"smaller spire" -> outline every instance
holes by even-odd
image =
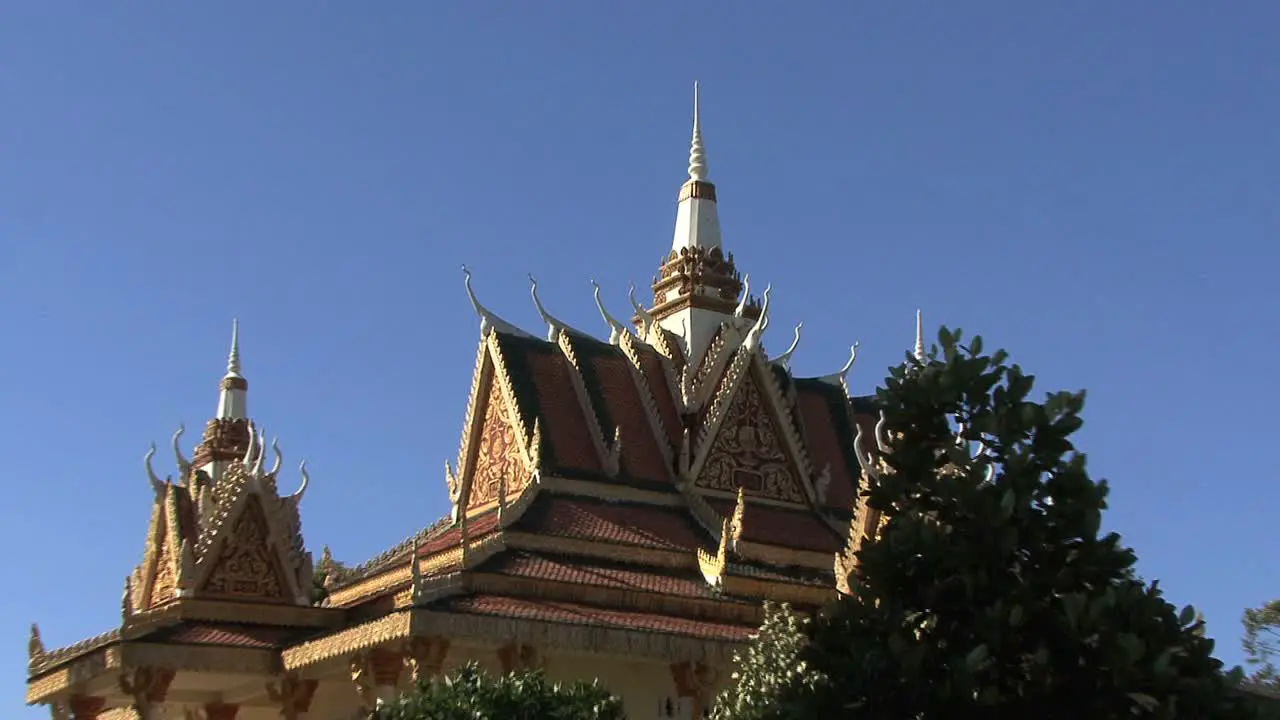
[[[234,319],[231,346],[227,361],[227,372],[221,382],[217,419],[247,419],[247,395],[248,383],[241,373],[241,363],[239,343],[239,330],[238,319]]]
[[[228,357],[226,377],[241,377],[240,372],[241,371],[239,345],[238,330],[238,319],[233,319],[233,328],[231,348]]]
[[[918,308],[916,314],[916,335],[914,351],[914,356],[919,362],[924,363],[926,359],[926,352],[924,340],[922,317],[922,311]]]
[[[695,80],[694,87],[694,107],[693,130],[688,170],[690,180],[697,181],[707,181],[709,170],[705,154],[705,150],[700,123],[700,97],[699,84]]]

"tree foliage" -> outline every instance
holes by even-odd
[[[767,601],[764,610],[764,621],[746,649],[735,656],[734,685],[722,692],[716,701],[713,716],[714,720],[760,720],[767,717],[783,694],[800,686],[812,691],[825,677],[808,666],[801,656],[808,642],[806,631],[809,619],[796,614],[787,604],[777,605]]]
[[[1248,664],[1255,669],[1248,677],[1247,682],[1252,685],[1274,691],[1280,691],[1280,673],[1277,669],[1276,662],[1280,657],[1280,600],[1273,600],[1260,607],[1245,610],[1243,619],[1244,629],[1243,644]]]
[[[1135,554],[1114,534],[1100,531],[1108,490],[1106,482],[1092,480],[1070,437],[1081,427],[1084,393],[1054,392],[1038,403],[1029,398],[1035,381],[1001,351],[984,356],[980,337],[962,346],[959,333],[942,329],[931,357],[892,369],[877,397],[884,414],[887,468],[868,484],[867,506],[887,519],[879,534],[861,544],[850,592],[804,627],[808,642],[794,657],[813,674],[802,681],[784,671],[791,663],[748,662],[737,683],[744,697],[773,697],[739,711],[728,705],[722,718],[874,718],[1033,717],[1047,720],[1089,718],[1242,718],[1251,716],[1230,687],[1193,608],[1178,610],[1134,572]]]
[[[373,716],[373,720],[624,720],[623,703],[596,682],[578,682],[571,684],[552,683],[540,672],[512,673],[497,677],[488,676],[477,664],[467,664],[440,681],[421,681],[413,691],[402,696],[395,702],[381,707]]]

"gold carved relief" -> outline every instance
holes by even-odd
[[[518,438],[510,411],[501,393],[499,383],[495,381],[490,384],[480,440],[471,480],[468,508],[477,507],[497,500],[504,477],[507,492],[517,492],[524,487],[527,476],[519,456]]]
[[[234,526],[224,539],[219,555],[203,591],[214,595],[260,599],[285,599],[285,587],[273,549],[269,544],[266,518],[257,498],[248,498]]]
[[[169,550],[168,525],[162,517],[157,525],[156,544],[153,561],[151,590],[149,596],[148,607],[155,607],[171,600],[175,597],[177,588],[177,580],[174,568],[174,558]]]
[[[803,503],[806,498],[802,485],[785,450],[780,433],[753,375],[747,372],[730,404],[697,481],[697,486],[734,493],[741,487],[754,494],[785,501]]]

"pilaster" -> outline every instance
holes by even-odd
[[[73,695],[69,700],[68,704],[71,720],[96,720],[105,709],[106,702],[104,697],[80,695]]]
[[[119,687],[124,693],[132,698],[134,708],[141,720],[164,720],[164,702],[175,674],[174,669],[144,666],[131,669],[122,673],[119,679]]]
[[[416,683],[439,677],[442,673],[443,665],[450,646],[449,640],[439,635],[429,637],[414,637],[406,645],[406,657],[405,661],[410,671],[411,680]]]
[[[670,668],[679,698],[688,699],[692,718],[696,720],[703,718],[711,707],[719,673],[709,665],[701,661],[673,663]]]
[[[318,681],[313,679],[304,680],[294,673],[290,673],[283,676],[276,682],[267,684],[266,689],[269,700],[279,705],[281,720],[305,720],[318,685]]]
[[[545,669],[546,659],[536,646],[517,643],[511,643],[498,649],[498,657],[504,674],[519,671],[531,671]]]

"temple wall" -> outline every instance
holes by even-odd
[[[623,699],[628,720],[668,720],[672,718],[691,718],[692,700],[682,701],[669,663],[665,661],[543,651],[545,673],[551,681],[571,682],[583,679],[597,679],[613,693]],[[314,698],[308,720],[349,720],[357,716],[359,708],[358,696],[352,682],[346,677],[332,676],[322,681]],[[455,646],[451,649],[443,666],[443,673],[450,673],[469,661],[475,661],[493,676],[502,673],[497,647]],[[729,678],[729,668],[720,668],[719,683],[705,695],[712,698]],[[406,677],[402,685],[402,690],[408,690],[410,685]]]

